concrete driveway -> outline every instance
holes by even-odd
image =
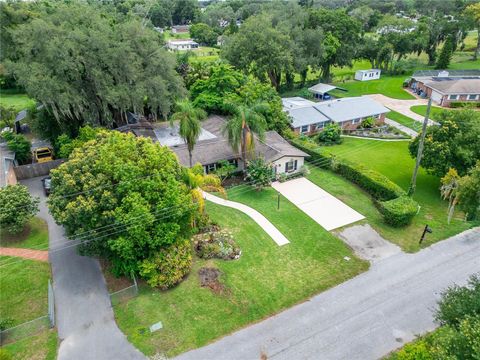
[[[106,360],[110,359],[129,360],[146,359],[144,355],[131,345],[116,324],[104,278],[97,260],[89,257],[79,256],[74,242],[69,240],[65,237],[63,227],[57,225],[48,211],[40,177],[22,181],[22,183],[28,187],[31,193],[41,199],[39,216],[47,221],[49,234],[49,257],[52,268],[55,299],[56,320],[59,337],[61,341],[58,353],[58,360]]]
[[[351,208],[341,201],[319,187],[305,178],[298,178],[281,183],[276,181],[271,186],[279,192],[324,228],[329,231],[358,221],[364,219],[364,216]]]

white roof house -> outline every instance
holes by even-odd
[[[177,50],[184,51],[193,49],[197,49],[200,45],[198,43],[190,39],[176,39],[172,40],[169,40],[167,44],[167,48],[171,50]]]
[[[298,97],[286,98],[282,99],[283,109],[291,118],[291,126],[294,128],[328,122],[342,123],[343,122],[379,115],[389,112],[390,110],[374,100],[368,97],[355,97],[343,98],[317,103]]]

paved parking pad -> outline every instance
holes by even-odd
[[[271,186],[279,192],[324,228],[329,231],[359,221],[366,217],[354,210],[338,199],[305,178],[298,178],[283,183],[275,182]]]

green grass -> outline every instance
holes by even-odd
[[[420,212],[409,226],[398,229],[385,225],[380,215],[367,195],[354,185],[334,174],[326,171],[314,169],[309,178],[327,191],[340,198],[353,208],[367,217],[369,223],[385,238],[399,245],[407,252],[413,252],[420,249],[418,242],[424,226],[428,224],[433,229],[433,233],[428,235],[421,247],[426,247],[433,243],[447,238],[474,226],[474,223],[463,221],[458,213],[449,225],[447,222],[447,203],[441,199],[439,191],[440,182],[439,178],[428,174],[421,168],[418,175],[416,191],[413,198],[421,205]],[[408,150],[408,142],[386,142],[363,139],[345,138],[342,144],[323,148],[324,151],[329,152],[353,162],[362,163],[368,167],[385,175],[404,189],[408,189],[414,166],[414,161],[410,156]]]
[[[12,357],[12,359],[19,360],[55,360],[57,351],[58,343],[57,335],[56,331],[52,329],[43,331],[35,335],[25,338],[14,343],[8,344],[3,347]]]
[[[346,280],[367,269],[369,264],[356,258],[348,247],[321,227],[287,200],[282,197],[280,210],[277,210],[277,192],[269,187],[260,193],[245,187],[230,191],[229,198],[249,205],[262,212],[292,243],[280,247],[255,223],[244,214],[236,210],[208,203],[207,208],[209,215],[224,228],[231,230],[242,251],[241,259],[235,261],[205,260],[195,259],[191,273],[179,286],[167,291],[160,291],[142,286],[139,296],[114,308],[117,322],[130,341],[143,352],[149,355],[159,352],[172,356],[185,351],[205,345],[218,338],[276,313]],[[223,272],[221,279],[227,290],[223,295],[215,295],[211,290],[200,287],[197,272],[202,266],[216,266]],[[161,320],[165,328],[153,334],[142,330]],[[351,261],[344,261],[343,256],[351,256]]]
[[[171,39],[190,39],[190,34],[189,32],[183,33],[179,33],[175,34],[171,33],[170,29],[166,29],[163,34],[165,41],[167,41]]]
[[[28,108],[35,105],[35,101],[27,96],[26,94],[18,93],[11,93],[5,90],[1,90],[0,97],[0,106],[8,108],[13,108],[18,111]]]
[[[390,111],[390,112],[386,114],[386,117],[399,123],[413,130],[418,132],[420,131],[422,127],[422,123],[419,122],[409,117],[395,111],[391,110]]]
[[[48,250],[48,229],[47,224],[42,218],[34,217],[26,224],[25,228],[21,233],[13,235],[5,231],[0,230],[0,247],[11,247],[26,248],[40,250]]]
[[[50,275],[50,265],[48,263],[5,256],[0,256],[0,319],[11,318],[14,326],[47,314],[47,286]]]
[[[441,114],[448,111],[457,111],[461,109],[447,109],[439,107],[432,106],[430,110],[430,113],[429,118],[436,121],[440,120]],[[420,115],[425,116],[427,108],[427,106],[425,105],[419,105],[415,106],[411,106],[410,110]]]
[[[335,90],[330,92],[333,96],[339,97],[352,96],[359,96],[369,94],[382,94],[389,97],[397,99],[404,99],[406,100],[415,99],[412,95],[405,91],[402,85],[405,79],[409,77],[405,75],[395,76],[382,75],[381,79],[366,81],[350,81],[333,83],[337,86],[346,89],[346,91]]]

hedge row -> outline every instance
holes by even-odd
[[[474,107],[480,108],[480,102],[474,102],[468,101],[470,102],[464,101],[452,101],[454,102],[450,102],[449,106],[452,108],[476,108]]]
[[[383,216],[386,223],[392,226],[397,227],[405,226],[409,224],[417,213],[418,209],[418,204],[410,197],[405,195],[388,201],[380,202],[378,204],[379,209]]]
[[[293,145],[310,155],[310,162],[319,167],[330,169],[343,177],[356,184],[372,196],[379,208],[386,222],[393,226],[401,226],[409,224],[418,209],[418,205],[414,200],[407,196],[404,190],[385,176],[362,165],[354,164],[344,160],[340,160],[329,155],[325,155],[321,154],[317,145],[308,141],[297,139],[291,141]]]

